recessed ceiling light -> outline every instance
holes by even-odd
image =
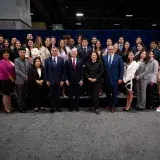
[[[68,8],[68,6],[65,7]]]
[[[114,24],[114,26],[119,26],[121,24]]]
[[[157,26],[157,24],[152,24],[152,26]]]
[[[85,14],[81,13],[77,13],[76,15],[77,17],[81,17]]]
[[[75,24],[80,26],[81,24],[82,23],[77,23]]]
[[[133,17],[133,15],[126,15],[126,17]]]

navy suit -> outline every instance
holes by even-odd
[[[78,56],[81,60],[82,59],[84,65],[87,63],[91,55],[93,50],[91,46],[90,48],[88,45],[87,50],[86,54],[82,46],[81,45],[78,49]]]
[[[80,87],[79,81],[83,81],[84,73],[83,62],[82,60],[77,58],[77,60],[75,70],[72,63],[72,59],[71,58],[69,59],[65,62],[65,81],[68,80],[70,84],[69,87],[69,92],[70,104],[69,109],[73,109],[74,107],[73,97],[75,94],[76,103],[76,107],[78,107],[79,103]]]
[[[118,80],[121,79],[122,81],[123,77],[124,71],[124,66],[123,61],[121,57],[122,56],[120,56],[116,54],[114,54],[113,60],[111,66],[109,65],[108,60],[108,54],[102,57],[102,58],[104,65],[105,75],[106,91],[108,101],[108,105],[111,107],[115,107],[117,103],[118,86]]]
[[[54,107],[58,109],[60,106],[59,107],[60,95],[60,82],[63,81],[64,81],[64,60],[62,58],[58,57],[57,58],[57,63],[55,63],[52,61],[52,57],[51,57],[45,60],[45,79],[46,83],[48,80],[50,83],[50,97],[51,105],[51,109],[55,108]]]

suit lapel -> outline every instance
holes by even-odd
[[[116,55],[114,53],[114,55],[111,66],[115,63],[116,59]]]

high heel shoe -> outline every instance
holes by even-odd
[[[10,113],[12,111],[9,109],[5,109],[3,110],[7,113]]]
[[[130,107],[129,109],[123,108],[122,110],[126,112],[130,111]]]

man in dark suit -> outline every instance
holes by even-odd
[[[54,113],[54,109],[55,107],[58,112],[61,112],[60,104],[60,87],[64,86],[63,85],[64,75],[64,60],[62,58],[58,57],[58,48],[55,47],[51,49],[51,51],[52,57],[49,58],[45,60],[45,80],[48,87],[49,85],[50,89],[50,101],[51,105],[50,112],[53,113]]]
[[[157,49],[158,43],[158,42],[154,40],[155,41],[151,41],[150,44],[150,50],[152,50],[155,55],[155,59],[159,62],[160,62],[160,50]]]
[[[106,92],[108,103],[108,108],[112,113],[115,112],[115,108],[117,104],[118,85],[119,84],[123,83],[122,82],[124,71],[124,66],[122,58],[118,55],[114,53],[114,48],[112,45],[108,47],[108,54],[102,57],[103,63],[104,63],[105,73]]]
[[[28,76],[29,71],[31,67],[31,64],[28,59],[25,58],[26,51],[25,48],[20,48],[19,51],[19,58],[18,58],[14,60],[14,64],[16,75],[15,83],[17,87],[17,99],[19,112],[26,112],[27,107],[26,106],[25,99],[27,92]]]
[[[84,68],[89,59],[91,55],[93,50],[91,46],[90,48],[88,45],[88,40],[85,38],[83,38],[82,42],[82,46],[78,48],[77,52],[78,50],[78,58],[80,58],[83,62],[83,66]],[[83,92],[86,96],[87,92],[87,84],[88,82],[85,76],[84,78]]]
[[[88,45],[88,41],[85,37],[82,41],[82,46],[78,48],[78,56],[81,60],[82,58],[83,64],[84,66],[89,59],[93,50],[91,46],[90,48]]]
[[[77,58],[77,49],[75,48],[71,50],[71,58],[66,61],[65,64],[65,80],[67,87],[68,85],[69,91],[69,96],[70,102],[69,111],[72,112],[74,108],[78,113],[79,109],[79,102],[80,88],[83,84],[83,74],[84,70],[83,67],[83,63],[81,59]],[[73,97],[74,96],[75,96],[76,104],[74,104]]]

